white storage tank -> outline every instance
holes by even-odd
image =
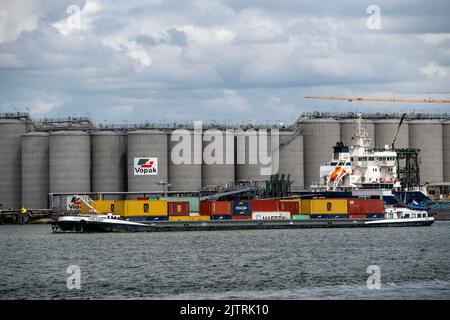
[[[45,132],[32,132],[22,135],[21,139],[22,155],[22,206],[26,208],[40,209],[44,209],[48,208],[49,178],[49,134]]]
[[[265,186],[266,181],[269,180],[272,173],[278,173],[272,171],[276,166],[271,167],[273,156],[271,153],[272,149],[271,144],[271,139],[270,130],[265,137],[264,134],[265,131],[249,129],[248,130],[236,132],[236,178],[237,182],[250,181],[258,185]]]
[[[203,150],[202,179],[202,187],[232,185],[235,180],[235,138],[233,132],[227,132],[217,129],[210,129],[203,132]]]
[[[445,121],[443,124],[443,160],[444,180],[446,182],[450,182],[450,121]]]
[[[126,148],[126,140],[125,136],[122,132],[110,131],[100,131],[91,133],[92,149],[92,192],[121,192],[126,191],[126,165],[127,161]],[[121,197],[109,195],[108,199],[120,198]]]
[[[339,122],[333,119],[308,119],[303,122],[303,126],[304,130],[303,134],[304,152],[304,163],[305,173],[304,171],[305,188],[308,189],[312,183],[317,184],[320,182],[320,165],[331,160],[333,155],[333,147],[339,142],[341,137],[340,132],[340,126]]]
[[[387,145],[391,147],[394,138],[397,131],[400,119],[381,119],[375,121],[375,141],[376,147],[383,148]],[[409,148],[409,137],[408,122],[404,121],[401,126],[395,143],[395,148]]]
[[[442,122],[438,120],[415,120],[409,122],[409,141],[410,147],[420,149],[419,157],[421,161],[420,168],[420,183],[424,184],[427,182],[442,182],[444,177],[443,160],[443,129]]]
[[[168,169],[170,186],[169,190],[174,191],[200,191],[202,186],[202,133],[189,130],[183,129],[173,131],[169,138],[169,167]]]
[[[0,160],[0,207],[4,209],[17,209],[21,207],[21,135],[26,132],[26,125],[24,121],[12,119],[0,119],[0,149],[1,153]]]
[[[50,193],[88,193],[91,189],[91,142],[89,134],[83,131],[58,131],[50,133],[49,142],[49,189]]]
[[[284,131],[280,133],[280,143],[281,147],[279,149],[279,172],[281,178],[281,174],[285,174],[286,180],[289,173],[290,175],[290,180],[294,182],[291,187],[291,191],[300,191],[305,189],[304,182],[304,164],[303,141],[303,136],[292,131]]]
[[[165,185],[159,183],[168,183],[168,138],[165,132],[157,130],[138,130],[127,133],[127,165],[128,191],[132,192],[145,191],[164,191]]]

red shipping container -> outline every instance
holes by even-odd
[[[231,215],[231,202],[229,201],[201,201],[200,204],[200,215],[209,215],[207,216],[216,215]]]
[[[299,214],[299,202],[297,201],[281,201],[280,199],[279,204],[279,211],[287,211],[291,213],[292,214]]]
[[[352,219],[363,219],[367,218],[367,215],[359,214],[361,215],[349,215],[349,218]]]
[[[384,201],[381,199],[366,199],[352,198],[348,198],[348,214],[384,214],[385,210],[384,205]]]
[[[168,202],[168,215],[171,216],[189,216],[189,211],[190,213],[189,206],[189,202]]]
[[[252,215],[233,215],[232,218],[232,220],[250,220],[252,219]]]
[[[277,200],[252,200],[252,210],[253,212],[258,211],[279,211],[279,201]]]
[[[138,199],[136,200],[149,200],[149,198],[147,197],[140,196],[136,198]]]

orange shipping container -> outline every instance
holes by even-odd
[[[280,201],[279,204],[279,210],[282,211],[287,211],[291,213],[292,214],[299,214],[299,202],[297,201]]]
[[[384,203],[383,199],[368,199],[352,198],[348,198],[348,214],[381,214],[385,212]]]
[[[189,216],[189,202],[168,202],[168,212],[169,216]]]
[[[279,201],[277,200],[252,200],[252,211],[279,211]]]
[[[231,202],[229,201],[202,201],[200,204],[200,215],[209,215],[207,216],[216,215],[231,215]]]

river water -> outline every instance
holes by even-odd
[[[450,222],[436,222],[430,227],[407,228],[260,230],[106,234],[52,234],[50,225],[0,225],[0,299],[450,299]],[[66,271],[71,266],[79,271],[79,289],[68,289],[67,280],[77,275]]]

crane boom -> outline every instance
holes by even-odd
[[[450,100],[434,99],[421,99],[399,98],[374,98],[360,97],[352,98],[346,97],[324,96],[306,96],[303,98],[310,99],[326,99],[331,100],[350,101],[348,102],[357,101],[364,101],[387,102],[406,102],[413,103],[411,102],[420,103],[450,103]]]
[[[406,117],[407,113],[403,113],[403,114],[397,128],[396,132],[394,136],[393,141],[391,145],[392,145],[392,149],[394,150],[395,149],[394,146],[400,130],[400,128],[403,122],[405,117]]]

